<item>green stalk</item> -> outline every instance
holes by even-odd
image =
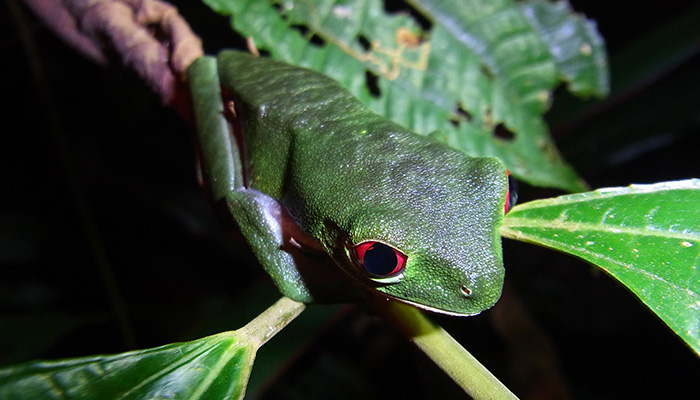
[[[487,399],[497,400],[502,399],[518,399],[513,393],[441,327],[433,323],[414,307],[395,301],[387,301],[373,308],[387,320],[396,326],[398,330],[426,354],[430,358],[469,395],[476,400]]]
[[[236,331],[243,337],[247,337],[257,350],[259,348],[296,318],[305,308],[305,304],[290,299],[286,297],[283,297],[243,327]]]

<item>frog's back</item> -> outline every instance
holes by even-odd
[[[455,160],[445,159],[445,148],[452,157],[462,158],[461,153],[417,135],[369,110],[337,82],[321,74],[265,58],[234,51],[226,51],[219,55],[219,75],[231,91],[228,95],[235,100],[237,112],[244,125],[247,165],[248,185],[278,199],[282,196],[285,175],[308,176],[314,170],[329,175],[338,174],[343,167],[366,167],[374,170],[391,168],[396,154],[420,159],[412,162],[422,164],[435,162],[437,157],[442,164]],[[289,166],[303,170],[288,171]]]
[[[236,108],[244,125],[247,162],[248,186],[261,191],[293,208],[305,207],[298,215],[314,213],[306,208],[312,206],[329,212],[340,207],[347,209],[368,201],[377,202],[384,197],[390,199],[400,196],[407,199],[420,199],[441,187],[457,185],[467,170],[478,169],[502,180],[502,164],[494,158],[472,158],[450,147],[416,134],[369,110],[336,81],[310,70],[293,66],[267,58],[252,56],[243,52],[227,51],[219,55],[219,75],[233,93],[229,93],[236,103]]]

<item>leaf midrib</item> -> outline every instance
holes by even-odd
[[[636,236],[649,236],[691,241],[700,242],[700,233],[696,232],[676,232],[659,230],[648,226],[642,227],[629,227],[617,225],[583,222],[575,222],[555,220],[539,218],[530,218],[506,217],[501,228],[502,233],[509,230],[516,231],[518,227],[537,228],[545,230],[565,230],[571,232],[577,231],[586,232],[597,232],[617,234],[624,234]],[[506,233],[505,237],[512,237]]]

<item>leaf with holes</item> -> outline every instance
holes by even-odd
[[[613,188],[531,202],[513,208],[505,218],[501,233],[504,237],[536,243],[578,256],[602,268],[631,290],[700,355],[700,179],[646,185],[633,185],[627,188]]]
[[[542,114],[548,108],[552,90],[564,79],[571,90],[580,95],[605,95],[609,89],[604,47],[592,24],[577,15],[563,2],[553,3],[541,0],[518,2],[511,0],[487,1],[470,0],[414,2],[413,14],[391,13],[385,10],[380,0],[337,0],[266,2],[247,0],[204,0],[222,15],[233,15],[233,27],[244,36],[252,37],[257,47],[267,51],[275,58],[322,72],[338,80],[371,108],[418,133],[430,134],[471,155],[500,157],[517,178],[537,185],[552,186],[574,191],[584,190],[585,185],[571,168],[563,161],[548,134]]]

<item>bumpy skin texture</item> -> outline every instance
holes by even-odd
[[[504,273],[498,229],[502,221],[508,188],[505,168],[497,158],[472,158],[447,146],[415,134],[370,111],[334,81],[320,74],[269,59],[228,51],[218,55],[218,71],[223,97],[217,86],[212,58],[195,64],[191,71],[201,150],[203,179],[208,183],[216,201],[225,199],[230,211],[262,263],[284,294],[301,301],[325,300],[322,292],[312,288],[323,287],[323,274],[336,266],[326,265],[307,268],[301,264],[313,264],[316,252],[328,257],[357,285],[433,311],[470,316],[492,306],[500,296]],[[353,246],[368,240],[383,242],[408,256],[402,279],[394,284],[373,280],[353,256]],[[235,119],[231,114],[226,125],[221,116],[229,109],[229,98],[235,105]],[[239,142],[245,143],[242,169],[237,154]],[[303,233],[288,228],[290,218]],[[242,135],[242,141],[233,138],[233,129]],[[288,250],[301,247],[301,254]]]

